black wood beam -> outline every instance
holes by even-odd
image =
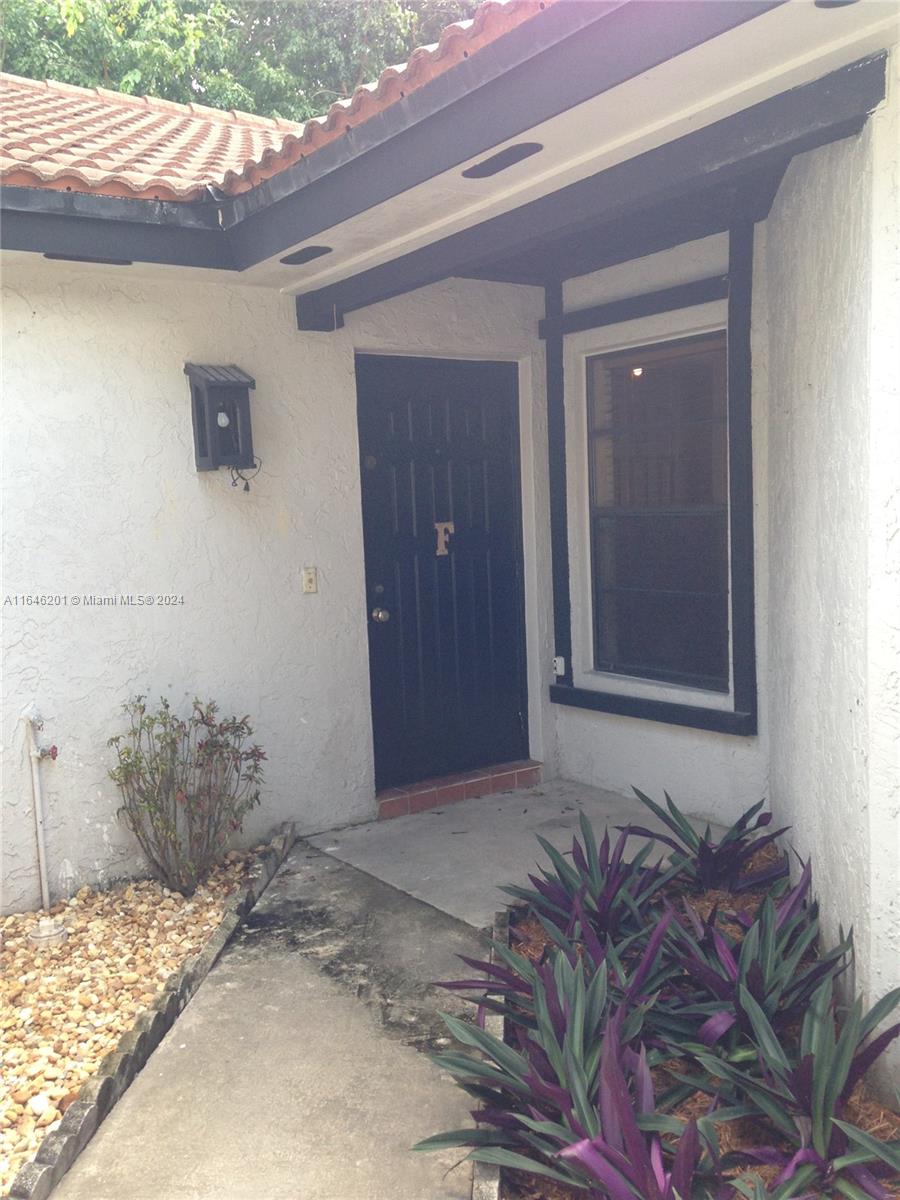
[[[738,184],[754,174],[782,169],[786,158],[858,131],[885,91],[885,54],[842,68],[814,82],[779,95],[538,200],[384,264],[306,295],[302,307],[306,315],[351,311],[452,275],[468,274],[504,254],[536,253],[554,236],[574,236],[606,221],[626,218],[635,208],[681,201],[704,186],[717,187]]]
[[[647,699],[631,696],[597,692],[589,689],[553,684],[549,689],[551,701],[561,705],[635,718],[741,736],[751,736],[757,732],[756,712],[721,710]]]
[[[472,277],[541,286],[547,278],[571,278],[715,234],[726,232],[740,221],[761,221],[767,216],[790,159],[786,156],[774,164],[745,177],[714,186],[705,183],[675,200],[636,207],[627,214],[598,224],[590,229],[547,240],[540,248],[532,247],[528,253],[490,262],[470,273]]]
[[[727,297],[729,292],[728,275],[709,277],[668,288],[563,313],[557,316],[546,317],[539,322],[539,336],[546,339],[555,335],[579,332],[659,313],[681,309]]]
[[[728,365],[729,488],[733,691],[735,708],[756,715],[757,705],[754,598],[753,471],[752,442],[752,369],[751,334],[754,225],[746,223],[731,229],[729,240]]]
[[[563,672],[557,679],[567,686],[572,686],[569,546],[568,541],[566,436],[563,338],[560,332],[546,340],[546,376],[550,494],[551,557],[555,655],[563,659]],[[555,326],[561,321],[563,313],[562,283],[556,283],[545,288],[545,320]]]

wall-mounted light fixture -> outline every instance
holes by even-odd
[[[222,466],[238,471],[254,467],[249,398],[249,390],[255,388],[255,380],[235,365],[208,365],[185,363],[184,370],[190,381],[196,467],[198,471],[215,470]]]

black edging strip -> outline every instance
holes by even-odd
[[[472,1200],[499,1200],[499,1192],[501,1179],[499,1166],[483,1163],[476,1160],[473,1165],[472,1190],[471,1194]],[[492,941],[489,957],[491,965],[501,961],[496,949],[495,943],[505,946],[509,946],[509,908],[495,911],[491,933]],[[502,1014],[487,1010],[484,1017],[484,1030],[501,1041],[505,1040],[505,1019]]]
[[[288,821],[269,842],[251,870],[251,878],[245,889],[230,900],[222,920],[198,954],[186,960],[178,972],[173,973],[150,1007],[138,1016],[131,1029],[123,1034],[114,1050],[103,1059],[97,1073],[84,1082],[75,1101],[69,1106],[56,1130],[45,1137],[34,1158],[23,1166],[15,1177],[9,1195],[10,1200],[46,1200],[96,1132],[102,1122],[122,1096],[220,956],[234,933],[261,897],[278,868],[284,861],[297,837],[293,823]]]
[[[321,232],[497,146],[540,123],[779,6],[785,0],[707,0],[702,4],[669,0],[582,0],[552,5],[351,131],[315,152],[294,181],[279,174],[229,205],[238,222],[223,213],[239,269]],[[272,203],[266,185],[291,190]],[[331,156],[342,156],[340,170],[327,170]],[[262,212],[249,211],[261,200],[268,205]]]
[[[752,388],[751,335],[753,247],[753,224],[748,222],[733,228],[729,235],[729,274],[564,315],[560,285],[545,289],[545,318],[542,324],[546,341],[548,426],[555,653],[565,658],[565,672],[549,690],[551,701],[561,705],[741,736],[751,736],[758,732],[755,648],[751,410]],[[726,710],[620,694],[573,686],[571,656],[571,610],[569,582],[563,345],[568,315],[578,319],[578,331],[609,323],[609,312],[643,316],[721,297],[724,278],[728,300],[728,423],[732,660],[734,710]],[[681,294],[681,304],[670,304],[673,294]],[[629,319],[615,314],[614,320]]]

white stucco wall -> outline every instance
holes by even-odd
[[[766,794],[768,764],[766,706],[767,451],[766,328],[765,277],[759,268],[763,255],[757,243],[753,329],[754,371],[753,408],[755,569],[757,580],[757,647],[760,706],[760,733],[750,739],[575,708],[557,708],[560,774],[628,796],[634,786],[659,799],[665,789],[686,811],[729,824],[742,810]],[[583,517],[587,503],[584,471],[577,470],[584,453],[583,375],[578,366],[587,354],[672,336],[676,320],[689,323],[675,330],[679,335],[724,325],[724,304],[711,304],[673,314],[627,322],[567,338],[566,375],[569,522],[573,623],[573,666],[579,684],[590,687],[592,656],[588,637],[590,590],[585,564],[589,561],[588,531]],[[566,309],[575,309],[727,272],[728,235],[720,234],[568,281],[564,295]],[[716,707],[731,703],[725,697],[704,695],[695,689],[650,684],[616,677],[607,685],[625,693]],[[601,675],[594,686],[604,686]]]
[[[870,1003],[900,983],[900,623],[900,413],[897,388],[900,264],[898,80],[895,54],[888,100],[860,136],[800,157],[790,166],[769,219],[767,264],[770,292],[779,299],[770,321],[771,424],[770,436],[771,783],[773,806],[794,826],[793,839],[803,857],[811,854],[827,937],[836,937],[839,923],[853,926],[857,951],[856,982]],[[895,1082],[900,1066],[896,1045],[892,1053]]]
[[[43,739],[59,745],[59,759],[42,765],[51,889],[57,895],[66,861],[79,884],[139,869],[131,838],[115,819],[118,794],[105,775],[113,759],[105,741],[124,726],[119,706],[131,694],[214,697],[225,710],[249,713],[268,758],[263,803],[247,823],[248,840],[288,817],[306,832],[369,818],[374,804],[353,350],[358,349],[521,359],[529,620],[535,671],[549,666],[548,615],[538,601],[537,578],[548,578],[541,350],[535,334],[541,298],[533,289],[452,281],[373,308],[334,335],[297,333],[291,297],[225,284],[149,279],[121,270],[37,261],[4,270],[4,594],[183,594],[183,607],[4,608],[3,905],[10,910],[39,903],[29,770],[20,711],[33,701],[45,722]],[[230,486],[227,471],[198,474],[195,470],[185,361],[238,363],[258,381],[251,400],[255,448],[264,465],[249,494]],[[531,680],[533,747],[542,752],[546,681]],[[318,566],[319,594],[300,595],[300,570]]]

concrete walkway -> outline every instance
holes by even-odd
[[[55,1200],[469,1200],[472,1167],[457,1165],[462,1153],[410,1154],[410,1146],[423,1137],[468,1123],[468,1107],[462,1094],[414,1045],[433,1046],[443,1030],[436,1012],[462,1002],[429,986],[429,981],[459,973],[455,953],[479,954],[483,948],[474,930],[299,842],[246,924],[53,1195]]]
[[[505,901],[496,884],[524,879],[539,854],[535,833],[566,849],[584,810],[597,830],[644,816],[634,801],[557,780],[549,784],[299,841],[248,920],[141,1073],[55,1192],[53,1200],[469,1200],[471,1168],[457,1165],[459,1152],[413,1156],[408,1148],[421,1137],[468,1123],[465,1097],[419,1050],[448,1045],[438,1011],[471,1012],[460,996],[432,987],[432,981],[459,975],[458,954],[484,957],[483,929]]]

